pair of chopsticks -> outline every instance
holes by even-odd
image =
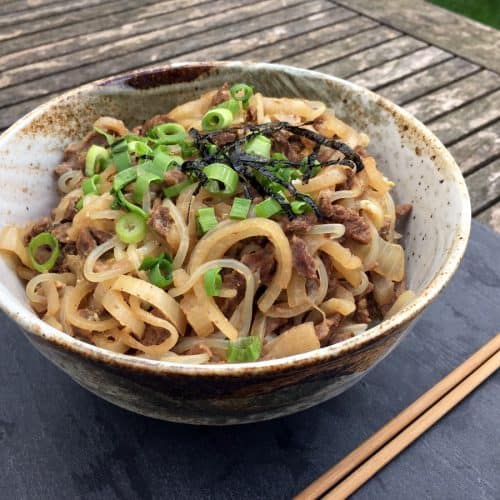
[[[338,463],[296,496],[294,500],[309,500],[316,499],[328,492],[322,499],[343,500],[353,493],[462,400],[497,370],[500,368],[500,334],[497,335],[448,375]]]

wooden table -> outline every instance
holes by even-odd
[[[416,115],[437,134],[455,157],[465,176],[470,190],[473,216],[500,231],[500,32],[418,0],[238,0],[168,0],[4,0],[0,5],[0,130],[45,100],[77,85],[119,72],[179,60],[242,59],[278,62],[315,69],[359,83],[391,99]]]

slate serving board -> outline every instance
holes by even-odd
[[[460,269],[447,289],[427,310],[398,348],[360,383],[339,397],[310,410],[278,420],[238,427],[214,428],[185,426],[153,420],[127,412],[101,400],[82,389],[38,354],[12,324],[2,315],[2,348],[0,352],[0,498],[11,499],[261,499],[288,498],[303,488],[436,382],[500,330],[500,237],[474,222],[469,248]],[[500,499],[500,373],[498,373],[356,493],[354,499]]]

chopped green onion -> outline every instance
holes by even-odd
[[[128,150],[128,146],[127,142],[125,138],[122,138],[112,144],[111,148],[112,152],[112,161],[115,165],[118,172],[120,172],[130,167],[131,164]]]
[[[275,215],[281,211],[281,207],[279,203],[275,199],[271,198],[266,198],[265,200],[259,203],[255,207],[255,215],[258,217],[268,218]]]
[[[76,204],[75,203],[75,208],[78,212],[79,211],[83,208],[83,198],[80,198]]]
[[[248,336],[239,338],[229,343],[227,353],[227,361],[232,363],[239,362],[245,362],[256,361],[260,356],[262,345],[260,338],[256,336]]]
[[[302,201],[295,200],[290,202],[290,204],[292,212],[296,215],[301,215],[305,213],[308,213],[312,211],[312,209],[306,202]]]
[[[116,139],[113,135],[98,127],[94,127],[94,131],[101,135],[102,135],[106,138],[108,145],[110,145],[114,143]]]
[[[115,201],[112,205],[112,209],[113,208],[123,207],[130,212],[135,214],[143,218],[143,219],[147,219],[148,216],[146,212],[136,205],[135,205],[128,200],[121,191],[115,191]]]
[[[210,181],[217,181],[216,183],[206,186],[207,190],[213,193],[221,192],[218,183],[222,183],[224,186],[223,194],[233,194],[237,189],[239,182],[238,174],[230,166],[220,163],[213,163],[203,168],[203,172]]]
[[[117,221],[115,226],[116,234],[121,241],[128,244],[138,243],[144,239],[147,228],[145,219],[138,214],[130,212],[120,217]]]
[[[54,266],[60,254],[58,241],[50,232],[42,232],[32,238],[29,243],[28,248],[28,253],[34,269],[41,273],[48,271]],[[51,253],[49,257],[46,261],[41,263],[37,260],[35,255],[38,249],[43,246],[47,246],[51,248]]]
[[[205,272],[203,277],[204,281],[204,287],[205,291],[208,296],[218,296],[222,288],[222,278],[220,274],[221,269],[220,267],[216,267],[210,269]]]
[[[176,166],[174,165],[182,165],[183,161],[184,161],[182,157],[168,154],[161,150],[157,148],[154,152],[153,164],[155,169],[155,173],[159,174],[160,170],[162,172],[161,176],[163,176],[166,171],[170,170]]]
[[[177,196],[188,186],[192,184],[192,180],[187,179],[183,181],[174,185],[168,187],[163,190],[164,195],[168,198],[173,198]]]
[[[88,150],[86,154],[85,167],[85,175],[89,177],[96,173],[96,166],[102,166],[104,161],[109,157],[109,152],[105,148],[96,145],[92,145]]]
[[[133,202],[138,203],[142,203],[143,198],[145,194],[149,189],[150,182],[162,182],[163,178],[153,173],[147,171],[143,171],[142,173],[138,175],[132,195]]]
[[[96,174],[91,177],[87,179],[85,179],[82,183],[82,190],[84,195],[93,194],[98,194],[98,191],[97,184],[99,184],[101,180],[101,176],[97,174]]]
[[[229,216],[233,219],[240,219],[242,220],[247,218],[250,207],[252,203],[250,199],[235,197],[233,201],[232,207]]]
[[[116,192],[122,190],[126,186],[131,183],[135,181],[138,175],[137,168],[133,167],[130,167],[117,173],[113,179],[113,183],[112,190]]]
[[[244,108],[248,107],[248,100],[252,97],[254,92],[252,87],[244,83],[240,83],[232,86],[230,90],[231,96],[235,99],[242,102]]]
[[[197,156],[199,153],[196,147],[191,143],[183,141],[179,145],[181,149],[181,153],[184,158],[189,158],[195,156]]]
[[[215,215],[214,207],[209,207],[207,208],[202,208],[198,209],[197,213],[198,219],[198,223],[202,233],[204,234],[218,225],[218,221]]]
[[[213,131],[222,129],[227,127],[232,124],[233,119],[233,115],[229,109],[221,108],[214,108],[210,110],[203,116],[201,125],[204,131]]]
[[[271,140],[263,135],[258,135],[246,143],[245,147],[245,151],[248,153],[253,154],[267,158],[270,158],[271,144]]]
[[[172,271],[173,269],[172,264],[172,260],[169,254],[164,253],[157,257],[146,256],[138,270],[148,270],[148,276],[151,283],[163,289],[170,285],[173,280]]]
[[[224,108],[230,110],[234,117],[240,110],[240,105],[238,100],[234,99],[230,99],[228,100],[223,102],[214,107],[217,108]]]
[[[218,147],[214,144],[207,144],[206,148],[209,154],[213,155],[213,154],[217,153],[218,149]]]
[[[279,152],[276,152],[271,155],[271,159],[273,160],[282,161],[287,161],[288,159],[283,153]]]
[[[153,155],[153,151],[145,142],[135,140],[128,143],[128,151],[131,153],[135,154],[137,156],[149,156]]]
[[[159,144],[177,144],[183,141],[186,135],[184,127],[182,125],[175,123],[164,123],[154,127],[148,131],[148,135],[156,139],[155,143],[156,142]]]

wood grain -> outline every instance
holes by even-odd
[[[386,62],[386,63],[355,75],[350,78],[353,82],[371,89],[375,89],[431,65],[452,57],[449,53],[435,47],[426,47],[405,56]]]
[[[500,109],[498,105],[500,101],[500,91],[496,91],[488,96],[481,98],[451,112],[429,123],[428,126],[447,146],[454,142],[482,127],[487,125],[491,122],[500,117]]]
[[[19,12],[30,9],[34,9],[40,6],[45,6],[53,3],[57,3],[62,0],[14,0],[10,1],[6,0],[0,4],[0,14],[6,14],[10,13]]]
[[[492,202],[500,197],[500,159],[497,159],[470,175],[466,177],[466,182],[471,200],[472,212],[474,214],[478,213],[485,207],[489,206]]]
[[[352,29],[357,27],[372,26],[374,22],[362,17],[353,15],[352,11],[342,8],[332,8],[288,22],[277,24],[262,32],[256,32],[235,38],[229,41],[196,50],[172,59],[172,61],[189,59],[194,60],[202,60],[236,58],[251,59],[257,61],[271,61],[282,55],[295,52],[301,46],[306,47],[310,45],[314,46],[319,38],[332,40],[344,36]]]
[[[446,87],[426,95],[404,105],[404,107],[411,113],[418,117],[421,121],[426,122],[436,117],[454,109],[472,100],[488,93],[500,87],[500,75],[488,70],[484,70],[479,72],[446,86]]]
[[[465,174],[476,168],[479,164],[487,163],[490,158],[500,155],[500,120],[493,124],[452,145],[449,149],[450,152],[456,160],[462,171]]]
[[[420,71],[405,78],[388,85],[379,90],[380,94],[397,103],[402,104],[408,102],[435,90],[439,88],[444,87],[458,79],[466,76],[478,70],[480,67],[472,63],[461,58],[456,57],[454,58]]]
[[[375,67],[397,57],[407,54],[425,46],[425,43],[418,40],[412,37],[403,36],[372,48],[370,48],[333,62],[318,66],[316,69],[340,77],[347,77],[363,70]]]

